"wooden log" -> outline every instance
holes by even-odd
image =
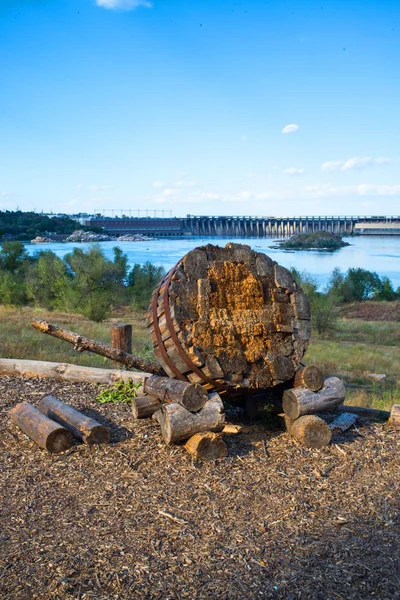
[[[125,352],[95,341],[75,333],[61,328],[46,321],[34,318],[31,322],[31,326],[39,331],[68,342],[74,345],[74,349],[80,352],[85,350],[105,357],[124,365],[130,368],[134,368],[149,372],[153,374],[164,375],[165,373],[162,367],[155,363],[143,359]]]
[[[44,415],[36,408],[27,402],[23,402],[16,405],[10,412],[11,421],[17,426],[40,447],[45,449],[52,453],[60,453],[70,448],[73,443],[73,438],[71,432],[53,421]]]
[[[281,425],[297,440],[303,445],[309,448],[321,448],[327,446],[331,439],[332,433],[328,424],[322,419],[315,415],[306,415],[294,420],[290,418],[287,414],[281,414],[280,419]]]
[[[324,381],[322,372],[316,365],[311,365],[302,367],[297,371],[294,378],[293,387],[305,387],[312,391],[317,391],[321,389],[324,385]]]
[[[252,250],[249,246],[230,243],[223,248],[209,244],[191,251],[169,272],[153,295],[148,316],[148,323],[155,354],[169,376],[173,378],[198,382],[210,389],[225,387],[228,393],[235,393],[240,389],[266,389],[292,379],[306,350],[310,334],[310,318],[308,301],[288,270],[278,265],[267,256]]]
[[[335,408],[335,412],[343,413],[343,412],[356,414],[360,417],[362,417],[374,420],[387,420],[390,416],[390,412],[382,410],[369,408],[370,407],[363,407],[347,405],[340,405]]]
[[[356,423],[358,418],[357,414],[347,412],[343,412],[330,423],[329,422],[329,427],[333,434],[346,431],[348,429]]]
[[[228,449],[220,434],[209,432],[204,432],[202,433],[198,433],[192,436],[186,443],[184,447],[195,459],[214,460],[228,456]]]
[[[158,398],[162,403],[171,402],[179,403],[188,410],[192,412],[198,411],[204,406],[208,399],[206,390],[199,384],[195,384],[182,381],[154,375],[145,380],[144,387],[144,392]]]
[[[330,410],[342,403],[345,397],[345,389],[343,383],[336,377],[332,377],[325,380],[323,388],[317,392],[313,392],[304,387],[299,387],[284,391],[283,399],[283,411],[294,420],[303,415],[309,414],[313,414]]]
[[[394,405],[393,405],[391,410],[389,422],[393,427],[400,427],[400,404],[396,404]]]
[[[143,383],[144,379],[150,376],[150,373],[144,373],[120,370],[115,370],[87,367],[65,363],[42,361],[11,359],[0,359],[0,375],[18,376],[47,378],[70,381],[77,381],[91,383],[96,383],[112,385],[119,381],[127,382],[130,378],[136,383]],[[138,388],[138,394],[143,393],[143,388]]]
[[[159,423],[164,441],[168,444],[182,440],[186,440],[195,434],[207,431],[215,432],[219,432],[223,430],[225,423],[225,416],[223,410],[223,403],[217,393],[212,393],[203,408],[196,413],[192,413],[177,403],[164,404],[153,416]]]
[[[153,396],[147,395],[143,396],[139,396],[131,401],[132,411],[133,415],[135,419],[149,418],[156,412],[161,408],[161,404],[158,399]]]
[[[112,325],[111,329],[112,347],[116,349],[121,350],[126,353],[132,354],[132,325],[126,324],[117,323]]]
[[[46,416],[67,429],[78,439],[89,445],[108,443],[110,438],[109,430],[98,422],[62,402],[53,396],[49,395],[41,399],[38,406],[39,410]]]

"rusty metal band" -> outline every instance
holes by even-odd
[[[171,370],[179,380],[187,382],[188,380],[178,369],[171,359],[166,350],[163,343],[161,332],[159,326],[157,314],[158,300],[159,294],[161,289],[165,282],[167,274],[160,282],[153,296],[152,305],[153,327],[154,332],[156,337],[157,344],[160,351],[163,359],[165,363]],[[166,287],[164,294],[168,292],[168,287]],[[172,268],[171,273],[175,270]]]
[[[184,350],[178,337],[173,324],[169,304],[169,296],[168,292],[172,277],[179,264],[179,263],[166,276],[163,302],[164,306],[164,313],[166,318],[167,328],[172,340],[174,343],[179,356],[186,364],[192,372],[199,376],[204,383],[210,384],[215,388],[220,391],[231,389],[230,387],[224,386],[209,378],[193,363]]]

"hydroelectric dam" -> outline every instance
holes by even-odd
[[[206,236],[224,236],[245,238],[250,237],[266,238],[275,237],[287,237],[299,233],[309,233],[317,231],[324,231],[342,235],[400,235],[400,216],[307,216],[291,217],[247,216],[202,216],[188,215],[182,218],[147,217],[127,217],[121,210],[122,216],[107,217],[99,214],[80,219],[81,225],[102,227],[107,232],[120,235],[129,234],[139,234],[157,237]]]

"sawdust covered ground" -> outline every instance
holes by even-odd
[[[132,422],[129,405],[100,405],[94,401],[97,390],[94,386],[0,377],[0,457],[1,514],[0,531],[0,597],[6,599],[182,599],[247,599],[266,598],[294,600],[366,599],[392,600],[400,597],[400,493],[399,461],[400,435],[386,425],[365,423],[321,451],[306,450],[279,431],[255,431],[227,436],[230,457],[215,464],[194,464],[181,447],[165,447],[152,421]],[[53,456],[38,448],[9,422],[7,410],[21,399],[35,403],[48,392],[112,426],[112,444],[92,449],[79,444],[62,455]]]

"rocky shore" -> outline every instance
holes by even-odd
[[[116,241],[120,242],[135,241],[148,241],[156,239],[154,238],[148,237],[141,234],[128,234],[118,237],[105,234],[84,231],[82,230],[75,230],[70,236],[66,238],[65,242],[93,242]]]

